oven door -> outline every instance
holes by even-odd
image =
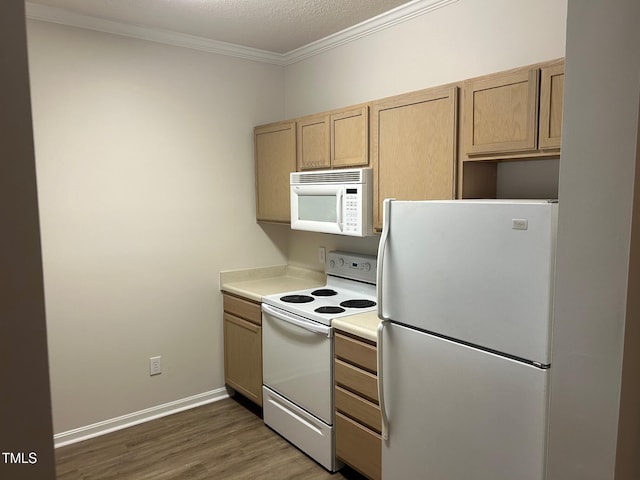
[[[333,425],[333,388],[332,365],[333,350],[332,343],[332,328],[263,303],[262,307],[263,349],[263,384],[298,406],[317,417],[329,425]]]
[[[291,205],[291,229],[338,234],[345,234],[343,224],[345,185],[291,185],[290,189]]]

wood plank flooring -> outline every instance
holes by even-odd
[[[346,468],[333,475],[263,424],[259,410],[239,396],[175,414],[89,440],[56,449],[57,480],[160,480],[261,479],[364,480],[358,473]]]

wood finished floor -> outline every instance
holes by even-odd
[[[160,480],[259,479],[364,480],[357,472],[347,469],[331,474],[266,426],[259,416],[261,412],[237,394],[235,399],[227,399],[165,417],[89,440],[56,449],[57,480]]]

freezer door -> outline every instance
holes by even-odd
[[[412,202],[392,201],[389,205],[389,230],[385,248],[379,252],[378,263],[381,273],[378,284],[382,308],[381,315],[394,321],[543,364],[550,364],[550,327],[552,315],[557,204],[540,201],[522,202],[486,201]]]
[[[548,371],[391,323],[382,332],[384,348],[382,370],[384,378],[384,402],[389,421],[388,439],[383,442],[382,463],[383,479],[410,479],[427,478],[453,480],[543,480],[545,472],[545,448],[547,425]]]

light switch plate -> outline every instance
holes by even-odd
[[[150,357],[149,360],[149,375],[152,376],[162,374],[161,356],[157,356],[155,357]]]

